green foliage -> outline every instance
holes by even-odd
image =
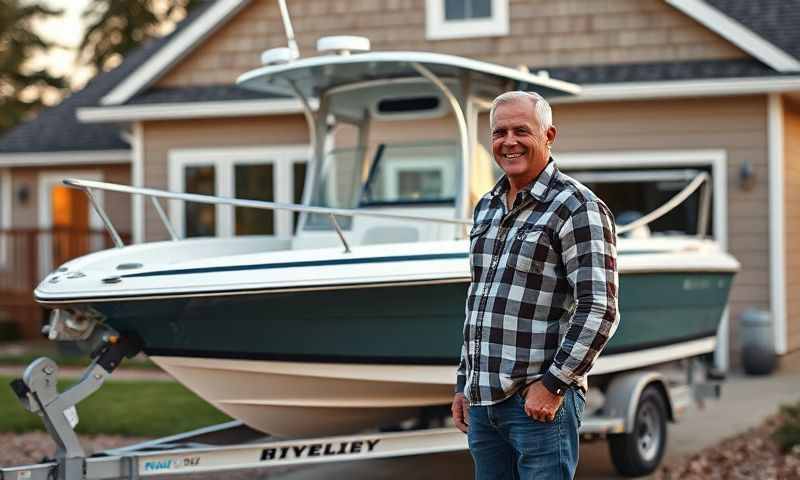
[[[21,372],[28,365],[38,358],[45,356],[50,358],[56,362],[60,367],[79,367],[84,368],[88,366],[90,362],[88,355],[69,355],[50,350],[32,350],[20,355],[6,354],[0,353],[0,366],[9,367],[19,367]],[[137,357],[133,359],[125,359],[123,366],[127,368],[157,370],[157,366],[145,357]],[[2,323],[0,323],[0,340],[2,340]]]
[[[82,346],[74,342],[56,342],[42,339],[38,340],[6,344],[0,343],[0,366],[11,367],[19,367],[21,373],[28,364],[41,357],[48,357],[61,367],[75,367],[86,368],[90,363],[91,346]],[[126,358],[121,366],[125,369],[157,369],[159,368],[142,353],[130,359]]]
[[[105,383],[98,391],[77,406],[80,419],[76,431],[81,434],[113,434],[143,437],[161,437],[227,421],[229,418],[179,384],[166,381],[111,381]],[[45,430],[40,417],[24,410],[9,387],[4,387],[13,379],[0,376],[0,413],[0,431],[18,433],[35,430]],[[70,382],[59,382],[60,392],[69,387]]]
[[[785,405],[781,406],[780,411],[781,425],[773,432],[773,437],[784,452],[788,452],[794,447],[800,445],[800,402],[790,405]]]
[[[21,337],[17,323],[8,321],[2,321],[0,318],[0,342],[8,341],[12,341],[19,340]]]
[[[47,90],[63,91],[67,85],[62,77],[55,77],[44,70],[34,70],[28,67],[28,61],[32,56],[43,53],[53,46],[35,33],[33,26],[34,20],[62,14],[60,11],[49,9],[37,3],[14,0],[0,0],[0,133],[28,117],[43,105],[43,96]]]
[[[187,11],[199,4],[200,0],[92,0],[82,15],[87,24],[87,28],[79,48],[79,59],[83,62],[94,66],[97,71],[106,71],[119,64],[124,56],[133,49],[149,39],[161,36],[165,30],[184,17]]]

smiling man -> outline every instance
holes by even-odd
[[[494,100],[490,115],[493,158],[506,175],[477,203],[470,238],[472,281],[468,292],[463,346],[452,410],[455,425],[467,434],[477,479],[572,479],[578,460],[578,432],[585,403],[586,375],[618,324],[616,250],[614,220],[607,206],[586,187],[559,171],[549,153],[557,134],[549,104],[539,94],[517,91],[504,93]]]

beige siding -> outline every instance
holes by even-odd
[[[124,233],[129,236],[132,232],[132,220],[131,216],[132,208],[131,195],[111,192],[105,192],[104,202],[106,211],[113,223],[120,233]],[[103,168],[103,177],[106,182],[116,183],[127,185],[131,185],[131,169],[130,165],[116,165]]]
[[[769,308],[769,287],[768,214],[768,179],[766,117],[766,98],[754,97],[690,100],[682,100],[558,105],[554,106],[554,121],[560,130],[553,153],[557,161],[559,152],[594,152],[601,151],[723,149],[727,152],[728,172],[728,196],[727,209],[729,250],[742,263],[742,270],[737,276],[732,290],[730,307],[732,360],[737,359],[736,318],[743,309],[750,307]],[[739,167],[745,159],[753,165],[756,183],[752,190],[744,191],[739,187],[738,178]]]
[[[30,169],[12,169],[12,210],[11,227],[18,229],[38,228],[38,170]],[[23,200],[18,196],[24,190],[28,191],[27,199]]]
[[[77,174],[83,171],[93,173],[99,171],[103,176],[104,181],[126,184],[130,184],[130,165],[113,165],[71,166],[66,166],[55,168],[12,168],[12,212],[11,227],[16,229],[33,228],[38,228],[40,211],[38,203],[39,176],[43,174],[56,173],[60,171],[69,172],[70,175]],[[104,206],[111,220],[121,233],[131,233],[131,200],[126,196],[105,192]],[[21,202],[16,193],[22,189],[27,189],[29,193],[26,202]]]
[[[786,286],[787,304],[787,343],[788,351],[800,349],[800,244],[797,240],[800,236],[800,179],[800,105],[785,100],[784,105],[784,167],[785,181],[784,185],[785,207]]]
[[[418,50],[454,54],[515,66],[520,64],[540,66],[643,62],[678,60],[738,58],[747,56],[744,52],[661,0],[510,0],[510,35],[501,37],[425,41],[425,0],[297,0],[289,4],[301,52],[305,57],[315,54],[316,39],[329,35],[362,35],[371,39],[373,50]],[[163,87],[183,87],[191,85],[230,84],[243,72],[258,66],[261,52],[287,43],[275,0],[254,0],[157,83]]]
[[[305,145],[309,143],[306,122],[300,114],[265,118],[245,118],[144,123],[144,186],[165,190],[168,186],[168,165],[169,151],[177,149],[238,147],[280,145]],[[167,238],[155,211],[148,205],[145,209],[145,239],[150,241]]]

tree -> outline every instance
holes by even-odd
[[[187,13],[192,8],[201,2],[201,0],[92,0],[82,15],[87,24],[87,28],[79,48],[79,60],[94,67],[99,72],[108,70],[119,64],[128,52],[149,39],[161,36]]]
[[[13,0],[0,0],[0,134],[29,116],[44,104],[43,97],[48,90],[64,91],[67,82],[61,77],[55,77],[44,69],[34,70],[27,65],[31,57],[45,52],[54,45],[46,41],[35,32],[33,24],[36,19],[59,15],[61,11],[49,9],[41,5]]]

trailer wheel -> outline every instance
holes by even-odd
[[[633,431],[629,433],[609,435],[608,440],[609,448],[613,463],[620,474],[627,476],[640,476],[649,474],[657,468],[663,457],[667,441],[667,410],[664,396],[656,386],[650,385],[644,389],[639,399],[635,414]]]

